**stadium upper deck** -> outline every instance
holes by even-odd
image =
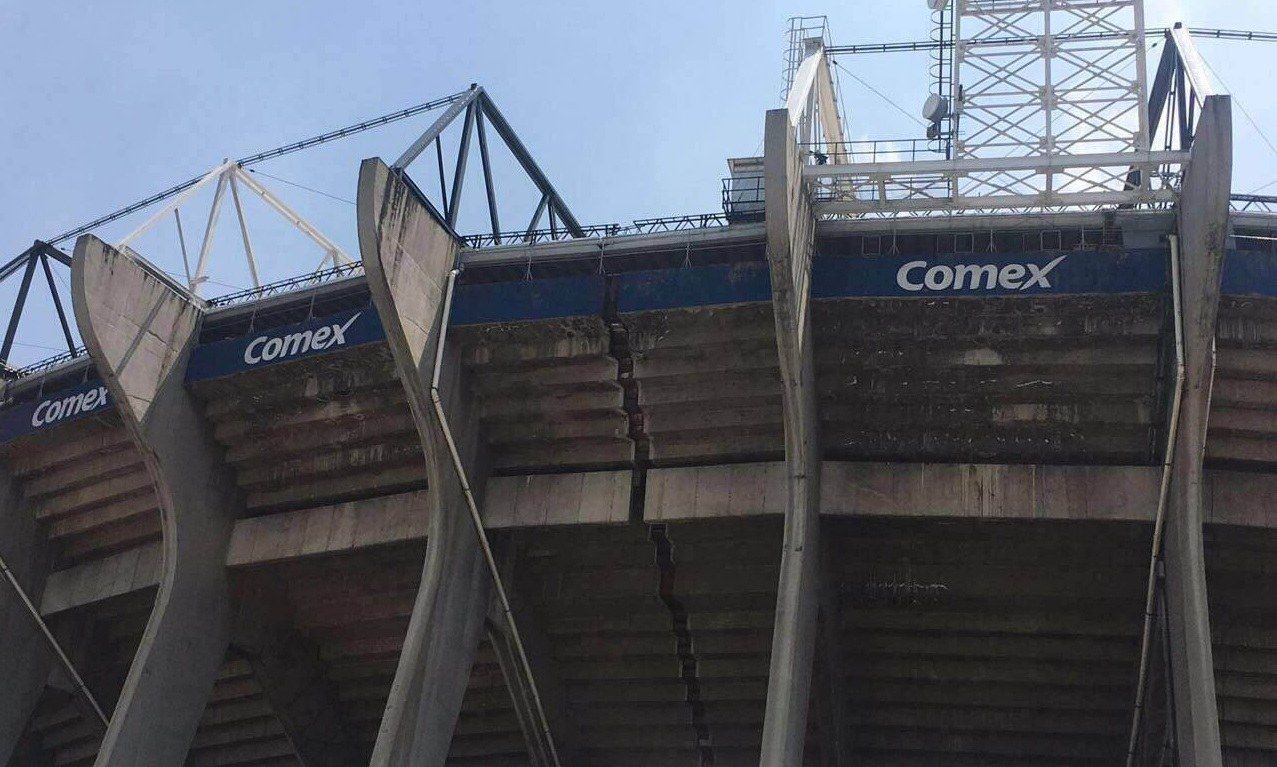
[[[760,217],[709,228],[468,248],[402,169],[368,159],[359,172],[360,263],[321,283],[210,306],[133,254],[85,234],[73,256],[73,312],[90,354],[6,383],[0,549],[110,722],[104,728],[10,593],[4,592],[0,743],[15,764],[349,765],[354,764],[1061,764],[1164,763],[1169,748],[1186,764],[1267,764],[1277,752],[1277,614],[1272,603],[1277,526],[1277,216],[1228,210],[1231,140],[1227,97],[1205,96],[1172,205],[932,217],[853,217],[821,213],[790,109],[767,113]]]

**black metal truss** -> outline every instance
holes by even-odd
[[[491,234],[484,236],[484,242],[495,245],[534,241],[543,218],[547,216],[552,239],[559,239],[560,235],[572,238],[590,236],[568,208],[561,197],[485,90],[476,84],[448,107],[426,131],[422,133],[394,164],[393,168],[402,173],[434,144],[442,213],[445,222],[455,230],[471,147],[472,137],[477,137],[484,181]],[[487,131],[488,125],[494,130],[541,194],[540,200],[526,228],[516,232],[502,232],[494,178],[492,174]],[[460,116],[462,122],[460,140],[450,186],[440,137]]]
[[[58,286],[49,263],[51,259],[62,266],[70,267],[71,257],[46,241],[37,240],[29,248],[0,267],[0,284],[21,272],[21,280],[17,296],[8,321],[3,341],[0,345],[0,363],[6,376],[10,376],[13,372],[9,362],[17,331],[30,291],[31,285],[38,269],[43,272],[68,350],[67,354],[74,357],[81,352],[75,341]]]
[[[1174,28],[1162,30],[1164,44],[1155,74],[1149,86],[1147,121],[1150,143],[1161,132],[1163,136],[1163,149],[1188,151],[1192,146],[1199,104],[1204,94],[1198,91],[1206,84],[1195,83],[1179,41],[1191,49],[1192,43],[1182,33],[1196,36],[1196,30],[1185,30],[1179,23]],[[1128,189],[1138,188],[1142,182],[1141,170],[1132,167],[1127,176],[1126,185]]]
[[[551,239],[588,236],[496,105],[482,88],[473,84],[469,89],[235,160],[243,168],[428,112],[444,108],[444,112],[394,166],[400,171],[434,142],[445,209],[442,214],[451,226],[456,223],[472,135],[477,134],[492,234],[488,239],[496,244],[518,240],[533,241],[541,239],[539,225],[547,214]],[[36,270],[43,270],[67,345],[67,352],[50,359],[59,362],[82,353],[82,348],[77,346],[49,260],[69,267],[71,258],[54,246],[178,195],[201,181],[201,174],[46,240],[39,240],[0,268],[0,283],[21,273],[21,283],[0,350],[0,371],[11,378],[31,369],[15,370],[8,363]],[[516,233],[501,233],[495,184],[492,174],[488,140],[488,127],[498,135],[539,190],[542,198],[526,230]],[[287,280],[210,302],[216,305],[234,303],[340,277],[354,270],[350,265],[320,273]],[[439,135],[464,111],[464,123],[461,145],[450,189],[444,174],[444,160]],[[604,233],[591,230],[593,237]],[[44,366],[48,360],[31,367]]]
[[[243,157],[235,162],[241,167],[245,167],[353,135],[452,104],[468,96],[468,90],[454,94],[380,116],[272,149]],[[172,197],[197,184],[205,177],[201,174],[169,188],[67,231],[49,240],[50,244],[56,245]]]
[[[1270,213],[1277,212],[1277,195],[1241,194],[1231,194],[1230,201],[1232,210],[1236,212],[1261,212]]]

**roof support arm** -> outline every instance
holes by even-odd
[[[1203,530],[1204,517],[1203,462],[1214,375],[1214,349],[1223,264],[1227,243],[1232,157],[1231,105],[1228,96],[1207,96],[1194,140],[1193,155],[1185,174],[1178,216],[1185,371],[1180,420],[1175,441],[1165,543],[1166,586],[1179,762],[1204,767],[1222,763],[1206,576]]]
[[[365,271],[410,408],[425,458],[430,506],[430,528],[421,584],[373,755],[372,765],[441,764],[446,758],[483,625],[490,593],[498,596],[519,656],[522,686],[532,691],[539,726],[527,735],[542,740],[553,765],[559,763],[500,577],[483,529],[478,496],[485,484],[479,472],[481,445],[476,411],[464,385],[458,351],[445,349],[446,328],[461,243],[427,207],[403,175],[374,158],[361,165],[358,199],[359,238]]]
[[[772,110],[766,114],[764,160],[767,249],[782,383],[786,462],[787,501],[760,764],[766,767],[794,765],[802,761],[818,627],[818,598],[820,591],[819,505],[821,468],[810,313],[810,280],[816,224],[810,197],[801,172],[801,161],[789,110]]]
[[[155,603],[104,739],[96,765],[183,764],[224,658],[230,633],[231,604],[225,563],[232,528],[242,509],[234,476],[224,460],[200,405],[185,386],[185,363],[203,312],[200,302],[161,272],[87,234],[78,240],[72,270],[72,295],[76,319],[93,360],[154,485],[163,518],[163,572]]]

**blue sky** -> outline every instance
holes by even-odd
[[[0,254],[17,254],[36,237],[48,237],[214,166],[224,157],[240,156],[480,83],[486,87],[583,223],[626,222],[635,218],[717,210],[725,157],[759,153],[764,110],[778,105],[786,20],[791,15],[827,13],[836,43],[923,39],[930,25],[923,0],[830,3],[746,2],[464,2],[171,2],[26,3],[10,0],[0,6],[0,34],[8,63],[0,91],[5,114],[0,133]],[[352,205],[358,160],[378,154],[392,159],[429,123],[429,116],[260,167],[263,172],[341,198],[335,199],[261,178],[357,258]],[[1277,104],[1264,92],[1274,44],[1202,42],[1200,48],[1241,104],[1261,126],[1273,125]],[[1203,27],[1275,30],[1269,1],[1149,0],[1148,25],[1157,27],[1178,19]],[[844,65],[912,112],[927,94],[924,55],[843,58]],[[290,276],[314,267],[319,251],[250,210],[264,280]],[[852,136],[892,138],[916,134],[920,127],[850,78],[842,77]],[[1277,178],[1276,155],[1238,109],[1235,190],[1250,191]],[[13,356],[18,364],[56,353],[58,333],[38,291]],[[216,243],[212,296],[248,284],[232,218],[223,218]],[[158,230],[138,250],[167,269],[181,270],[174,237]],[[535,200],[500,158],[499,176],[529,212]],[[0,287],[0,322],[7,318],[17,280]],[[140,218],[103,230],[107,240],[124,235]],[[194,207],[185,219],[189,239],[202,224]],[[480,197],[468,197],[470,216],[483,214]],[[521,212],[502,221],[507,229],[525,225]]]

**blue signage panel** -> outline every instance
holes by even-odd
[[[619,312],[630,312],[690,307],[765,302],[771,301],[771,287],[768,263],[762,262],[742,262],[734,264],[712,265],[626,273],[619,275],[618,308]]]
[[[1226,295],[1241,296],[1277,296],[1277,254],[1243,251],[1229,251],[1224,264],[1222,279],[1222,293]]]
[[[1012,254],[987,253],[953,254],[937,257],[914,256],[818,257],[813,265],[812,292],[814,298],[876,297],[997,296],[1069,294],[1111,294],[1159,292],[1168,286],[1167,251],[1139,250],[1120,253],[1089,251]]]
[[[36,400],[16,404],[0,412],[0,442],[7,442],[18,437],[40,431],[90,415],[97,414],[111,409],[114,405],[109,393],[101,381],[86,384],[43,395]]]
[[[1051,295],[1147,293],[1163,291],[1169,285],[1166,250],[1139,250],[1119,253],[1089,251],[1012,254],[985,253],[935,257],[913,256],[821,256],[814,261],[811,288],[813,298]],[[757,262],[628,273],[619,276],[618,308],[624,312],[770,301],[771,291],[768,264]]]
[[[357,310],[348,311],[296,324],[275,327],[239,338],[224,340],[198,346],[193,350],[188,366],[187,381],[211,379],[247,370],[279,364],[317,355],[335,352],[365,344],[384,340],[385,335],[375,308],[370,304]]]
[[[604,279],[597,275],[590,275],[504,282],[459,285],[455,287],[450,322],[455,325],[463,325],[547,319],[580,316],[596,316],[602,313],[605,289]]]

